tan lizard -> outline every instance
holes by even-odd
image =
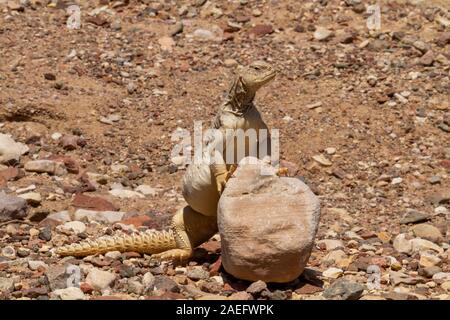
[[[192,256],[193,249],[209,239],[217,232],[217,206],[219,199],[227,180],[240,159],[236,157],[238,144],[233,133],[237,129],[253,129],[258,130],[267,128],[253,102],[257,90],[272,80],[277,73],[268,63],[257,61],[239,71],[238,75],[232,83],[226,101],[222,104],[212,126],[220,132],[219,138],[213,135],[205,142],[204,155],[218,158],[216,162],[211,164],[206,162],[194,163],[189,166],[183,180],[183,195],[188,205],[174,215],[170,228],[166,231],[157,231],[153,230],[131,235],[107,236],[94,240],[89,240],[57,248],[56,253],[62,256],[82,256],[103,253],[110,251],[133,251],[143,253],[152,254],[152,258],[162,260],[185,261]],[[225,163],[226,148],[231,144],[231,136],[234,144],[234,157],[230,163]],[[249,142],[246,138],[245,151],[242,157],[249,154]],[[270,142],[266,153],[270,155]]]

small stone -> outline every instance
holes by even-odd
[[[322,275],[325,277],[335,279],[339,278],[342,274],[343,276],[343,270],[338,268],[332,267],[323,272]]]
[[[34,206],[39,206],[42,200],[42,198],[40,194],[36,192],[31,192],[27,193],[21,194],[17,197],[19,197],[26,200],[29,205]]]
[[[47,173],[53,175],[59,175],[57,176],[63,175],[67,173],[67,171],[63,163],[50,160],[37,160],[33,161],[30,161],[26,163],[24,167],[26,171],[32,172],[43,173]]]
[[[332,31],[326,28],[319,26],[320,27],[316,27],[316,29],[314,33],[314,39],[319,41],[323,41],[328,40],[331,36],[332,38],[333,33]]]
[[[333,283],[330,287],[324,290],[323,295],[326,299],[341,300],[358,300],[361,296],[364,290],[364,286],[358,283],[347,280],[343,278],[335,281]]]
[[[5,293],[5,294],[14,290],[14,283],[15,283],[14,279],[10,278],[0,277],[0,293]]]
[[[55,290],[53,293],[57,296],[62,300],[83,300],[85,299],[85,295],[81,289],[76,287],[67,287],[69,288]]]
[[[102,222],[110,224],[121,221],[123,218],[125,214],[125,212],[110,211],[97,211],[81,209],[79,209],[75,212],[74,216],[74,220],[83,221],[93,221]]]
[[[168,277],[163,275],[156,275],[154,281],[154,289],[157,290],[179,293],[180,292],[180,288],[177,283]]]
[[[51,81],[55,81],[56,79],[56,78],[55,74],[51,73],[44,73],[44,78],[47,80]]]
[[[153,289],[155,282],[155,276],[150,272],[146,272],[148,273],[145,273],[142,279],[142,282],[145,288],[145,290],[153,290]]]
[[[404,253],[409,254],[412,252],[412,245],[410,240],[406,239],[406,235],[404,234],[401,234],[397,235],[393,242],[393,246],[396,251],[400,253]]]
[[[420,257],[419,264],[420,266],[425,268],[428,267],[432,267],[438,265],[441,261],[441,259],[437,256],[431,252],[426,251],[422,251],[421,253],[420,251]]]
[[[31,260],[27,262],[30,269],[34,271],[40,269],[38,268],[44,269],[44,270],[48,268],[48,265],[42,261],[37,261]]]
[[[416,223],[425,221],[429,219],[429,218],[428,214],[415,210],[408,210],[404,217],[400,220],[400,223],[403,224]]]
[[[60,226],[57,227],[62,230],[71,231],[75,233],[76,234],[82,233],[86,230],[86,226],[83,222],[77,221],[69,221],[71,222],[67,222]]]
[[[110,272],[101,270],[96,268],[92,268],[86,278],[86,282],[90,285],[96,290],[100,291],[105,289],[109,287],[115,280],[116,279],[116,275]]]
[[[137,295],[141,295],[144,291],[144,285],[142,285],[139,281],[133,280],[129,280],[128,283],[128,292],[133,293]]]
[[[393,284],[395,286],[402,283],[405,284],[410,285],[414,285],[422,281],[421,280],[420,278],[415,278],[411,277],[406,274],[400,272],[390,271],[389,273],[389,277],[391,284]]]
[[[448,292],[450,292],[450,281],[446,281],[444,282],[440,285],[442,289],[443,289]]]
[[[141,193],[144,195],[148,196],[152,196],[153,197],[158,195],[158,190],[148,185],[140,185],[134,190]]]
[[[443,241],[443,237],[439,229],[438,229],[432,225],[428,224],[418,224],[413,227],[412,230],[415,236],[421,238],[431,241],[435,243],[439,243]]]
[[[187,277],[191,279],[192,280],[197,281],[203,279],[208,279],[210,275],[208,271],[205,270],[201,267],[194,267],[194,268],[187,271]]]
[[[114,190],[110,190],[109,193],[114,196],[122,199],[133,198],[145,198],[145,196],[139,192],[134,191],[125,189],[112,189]]]
[[[265,36],[265,35],[273,33],[273,28],[271,25],[263,24],[260,24],[256,25],[252,28],[249,31],[249,33],[259,37]]]
[[[21,156],[29,151],[29,148],[25,144],[14,141],[9,135],[4,134],[0,133],[0,164],[7,164],[13,162],[18,162]]]
[[[448,281],[450,281],[450,272],[438,272],[432,276],[433,281],[437,282],[435,283],[440,283]]]
[[[8,195],[3,192],[0,192],[0,221],[5,221],[23,218],[27,216],[27,209],[28,209],[26,200],[18,197]]]
[[[428,50],[419,60],[419,63],[424,66],[431,66],[433,63],[435,59],[435,55],[433,51],[432,50]]]
[[[51,227],[46,227],[41,230],[40,230],[38,235],[39,239],[46,241],[50,241],[52,237]]]
[[[1,249],[1,256],[6,257],[4,258],[14,259],[16,256],[16,250],[11,246],[6,246]]]
[[[262,292],[267,289],[267,284],[263,281],[259,280],[257,281],[252,283],[245,291],[255,296],[256,295],[260,294]]]
[[[123,254],[119,251],[110,251],[106,253],[105,252],[105,257],[110,258],[114,260],[119,260],[122,255]]]
[[[402,183],[403,181],[404,180],[400,177],[396,177],[392,179],[391,184],[393,185],[397,185]]]
[[[77,208],[81,208],[90,210],[99,211],[116,211],[119,209],[116,206],[107,200],[103,198],[95,196],[89,196],[77,193],[73,199],[72,205]]]
[[[432,278],[434,274],[441,272],[442,270],[440,267],[436,266],[432,265],[434,266],[423,267],[425,268],[420,268],[418,271],[419,275],[428,278]]]
[[[437,176],[431,176],[428,180],[431,185],[432,183],[432,185],[441,183],[441,177]]]
[[[319,245],[324,245],[327,251],[331,251],[340,248],[344,248],[344,245],[342,241],[341,240],[327,239],[323,239],[325,240],[320,240],[316,242]]]
[[[438,253],[443,253],[444,251],[443,249],[434,243],[428,240],[417,238],[410,240],[411,245],[412,247],[412,251],[413,253],[417,253],[422,251],[429,250],[434,251]]]
[[[234,67],[238,65],[238,62],[236,60],[232,59],[228,58],[230,59],[225,59],[224,64],[227,67]]]
[[[314,160],[320,164],[324,166],[331,166],[332,164],[333,163],[322,155],[320,154],[321,155],[317,155],[313,156],[313,160]]]

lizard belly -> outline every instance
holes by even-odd
[[[208,164],[197,164],[193,163],[188,167],[183,179],[182,189],[182,193],[186,201],[192,209],[206,216],[215,216],[217,213],[217,205],[220,197],[214,177],[212,177],[210,168]]]

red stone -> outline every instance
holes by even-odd
[[[76,194],[73,200],[72,205],[77,208],[81,208],[90,210],[99,211],[118,211],[118,208],[113,204],[105,199],[104,199],[100,197],[93,197],[85,195],[79,193],[77,194]]]
[[[0,172],[0,179],[4,179],[5,181],[16,180],[24,176],[24,172],[21,170],[17,168],[13,167],[10,167],[1,171]]]
[[[218,275],[219,273],[219,271],[222,265],[222,257],[220,256],[211,266],[210,271],[210,275],[213,276]]]
[[[64,163],[68,172],[76,174],[79,173],[79,166],[77,162],[70,157],[69,156],[57,155],[53,155],[48,157],[47,156],[47,160],[51,160]]]
[[[152,222],[152,219],[146,215],[138,215],[140,216],[131,217],[127,219],[120,221],[121,223],[129,225],[133,225],[136,227],[145,226],[151,222]]]
[[[307,283],[303,283],[300,288],[299,288],[294,291],[298,294],[312,294],[323,291],[323,288],[318,286],[314,286],[314,285]]]
[[[254,27],[250,29],[249,33],[260,37],[271,33],[274,31],[272,26],[270,25],[259,24]]]
[[[85,282],[84,282],[80,284],[80,289],[83,293],[90,294],[93,292],[93,287],[89,284]]]
[[[201,245],[200,247],[203,248],[209,252],[214,253],[216,253],[220,251],[221,249],[221,242],[219,241],[211,241],[213,240],[206,242]]]
[[[450,160],[442,160],[441,162],[440,160],[440,165],[445,168],[448,169],[450,169]]]

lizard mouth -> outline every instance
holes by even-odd
[[[274,71],[266,75],[262,78],[260,82],[263,84],[264,84],[270,81],[274,78],[275,78],[276,74],[276,72]]]

